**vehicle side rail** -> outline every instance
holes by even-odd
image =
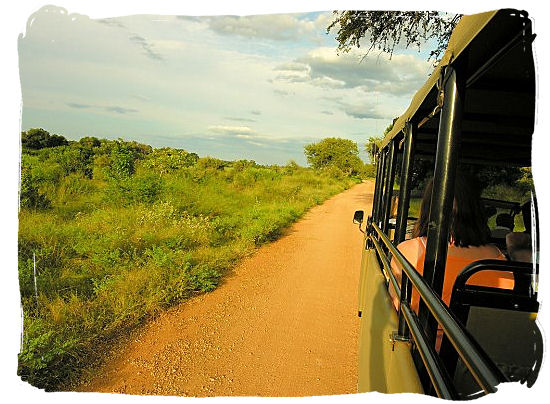
[[[477,261],[465,267],[457,277],[454,284],[454,288],[462,292],[471,289],[471,285],[467,285],[466,283],[470,277],[477,273],[486,270],[512,272],[515,280],[514,289],[515,294],[520,293],[531,301],[536,303],[537,307],[531,310],[536,312],[538,308],[537,295],[534,286],[532,283],[533,275],[538,275],[538,264],[524,262],[506,261],[500,260],[487,259]],[[501,293],[506,294],[505,289]]]
[[[450,309],[462,324],[467,324],[470,308],[475,306],[479,307],[529,313],[538,313],[539,303],[537,299],[537,289],[535,284],[539,270],[538,263],[532,263],[486,259],[477,261],[465,267],[457,277],[454,284],[450,302]],[[514,290],[503,289],[466,283],[473,275],[486,270],[494,272],[499,271],[513,274],[514,280]],[[522,383],[526,381],[529,388],[536,381],[542,362],[543,343],[541,333],[537,330],[537,342],[532,348],[536,351],[531,368],[531,373],[520,379]],[[441,345],[440,356],[451,369],[456,367],[457,359],[456,353],[444,338]]]
[[[372,223],[369,233],[370,240],[379,239],[399,265],[418,293],[420,297],[436,320],[481,389],[487,393],[496,392],[496,387],[499,383],[507,380],[506,378],[450,311],[441,299],[424,280],[416,270],[397,249],[383,231],[376,224]],[[447,391],[451,392],[455,389],[450,382],[448,375],[436,377],[429,372],[434,370],[432,359],[439,363],[434,368],[444,368],[441,360],[437,354],[430,355],[430,348],[420,354],[428,371],[431,381],[438,394]],[[411,333],[415,341],[422,341],[416,345],[420,351],[424,343],[433,349],[421,328],[414,326],[418,318],[411,308],[408,302],[401,301],[400,316],[403,315],[408,324]],[[381,249],[379,244],[377,251],[382,262],[389,261],[385,254],[380,254]],[[388,262],[383,269],[390,268],[388,275],[394,277]],[[396,287],[398,282],[392,278],[392,284]],[[400,295],[400,288],[396,288],[396,292]],[[372,230],[376,233],[377,237],[375,237]]]
[[[438,396],[445,399],[457,400],[459,397],[451,382],[448,374],[432,345],[427,343],[427,337],[424,332],[415,313],[411,311],[407,305],[402,305],[403,314],[419,352],[428,372],[429,376]],[[391,282],[398,297],[401,301],[401,294],[397,279],[391,270],[388,260],[381,259],[383,267],[382,271],[387,283]],[[373,244],[377,252],[379,257],[384,257],[385,255],[377,239],[371,234],[369,238]]]

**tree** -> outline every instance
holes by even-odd
[[[388,125],[381,136],[371,136],[368,140],[365,146],[365,150],[369,156],[371,164],[377,165],[377,154],[379,150],[380,145],[385,137],[393,128],[395,120],[389,125]]]
[[[101,146],[101,140],[96,137],[92,137],[88,136],[80,139],[78,142],[81,145],[88,148],[96,148]]]
[[[377,155],[379,148],[379,146],[384,137],[380,136],[371,136],[365,145],[365,150],[367,153],[369,157],[371,164],[377,165]]]
[[[52,135],[47,131],[41,128],[33,128],[21,133],[22,145],[24,148],[31,149],[36,149],[34,150],[50,147],[65,146],[69,144],[66,138],[60,135]]]
[[[319,142],[310,144],[304,147],[304,151],[309,165],[316,169],[335,167],[350,175],[356,175],[360,170],[363,164],[360,158],[358,157],[359,151],[356,143],[348,139],[334,138],[325,138]]]
[[[397,44],[402,44],[406,47],[415,46],[419,48],[424,43],[433,39],[436,44],[435,49],[431,50],[428,60],[438,60],[444,52],[451,34],[462,15],[458,13],[450,18],[435,11],[408,12],[402,11],[334,11],[335,17],[327,28],[327,33],[334,29],[338,29],[336,38],[339,44],[337,48],[339,52],[349,52],[352,47],[360,48],[362,39],[366,37],[370,43],[365,56],[373,49],[388,53],[391,57]]]

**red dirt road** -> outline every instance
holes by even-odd
[[[373,183],[361,183],[314,208],[301,220],[289,229],[284,237],[259,249],[253,256],[244,260],[215,291],[192,299],[170,310],[145,326],[130,339],[122,350],[97,372],[95,378],[79,387],[78,391],[92,391],[143,394],[199,396],[302,396],[355,393],[357,384],[357,351],[358,337],[357,294],[361,253],[362,234],[352,222],[354,209],[371,210]]]

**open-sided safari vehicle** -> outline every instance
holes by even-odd
[[[454,284],[451,300],[448,305],[441,300],[448,248],[450,216],[454,198],[454,183],[457,170],[465,164],[475,167],[492,166],[530,167],[535,108],[535,72],[531,45],[534,38],[527,12],[507,9],[463,17],[454,30],[443,58],[424,86],[417,92],[405,113],[398,118],[380,146],[377,158],[377,172],[372,214],[365,220],[361,211],[356,212],[354,222],[366,223],[359,291],[360,341],[358,391],[417,392],[449,399],[465,399],[496,391],[499,383],[518,380],[531,386],[536,379],[542,358],[542,339],[535,321],[537,311],[538,253],[535,198],[522,209],[516,201],[484,200],[487,205],[508,210],[512,216],[522,214],[532,240],[532,263],[507,260],[484,260],[475,262],[463,269]],[[408,216],[414,159],[430,160],[433,165],[433,181],[423,274],[422,276],[395,246],[407,238],[407,227],[415,219]],[[514,289],[502,289],[471,285],[466,282],[473,274],[489,270],[513,273]],[[388,292],[390,284],[397,292],[400,307],[396,312]],[[418,313],[411,308],[412,289],[421,296]],[[392,263],[402,269],[402,280],[399,284],[391,268]],[[441,346],[436,348],[436,335],[438,327],[444,331]],[[390,221],[392,198],[397,202],[397,216]],[[398,197],[394,198],[394,185],[399,186]],[[400,166],[399,183],[394,179]]]

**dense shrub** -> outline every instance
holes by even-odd
[[[242,171],[250,167],[255,167],[258,165],[252,160],[238,160],[234,162],[231,165],[235,171]]]
[[[143,163],[143,166],[161,174],[171,173],[171,172],[194,165],[199,158],[197,154],[188,152],[184,150],[168,148],[160,148],[162,149],[157,149],[147,156]]]
[[[111,158],[109,170],[109,175],[116,180],[121,180],[126,179],[135,173],[135,162],[137,158],[135,151],[123,142],[117,141],[111,150],[110,157]]]
[[[362,178],[375,178],[376,176],[376,166],[373,164],[364,164],[364,166],[362,172],[360,173]]]
[[[110,178],[107,185],[105,195],[109,203],[117,203],[125,205],[136,202],[151,203],[157,201],[162,190],[162,179],[156,174],[144,174],[139,176],[116,178]]]
[[[295,172],[300,169],[300,166],[293,160],[291,160],[284,166],[283,171],[284,173],[288,175],[292,175]]]
[[[50,201],[40,192],[37,179],[29,168],[22,168],[21,174],[20,191],[20,208],[42,209],[50,207]]]

